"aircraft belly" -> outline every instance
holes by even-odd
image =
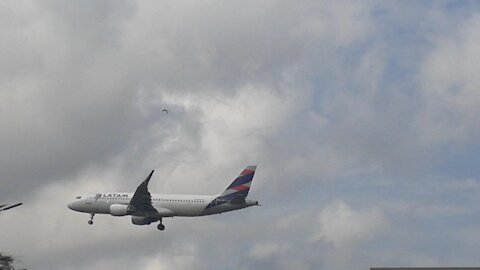
[[[208,208],[203,211],[202,215],[209,215],[222,213],[231,211],[241,209],[245,207],[244,205],[236,205],[228,203],[226,203],[224,204]]]
[[[182,215],[185,216],[197,216],[201,215],[202,212],[202,208],[201,208],[197,206],[193,207],[187,207],[183,209],[182,210]]]
[[[110,206],[114,203],[108,202],[103,202],[99,204],[98,209],[97,208],[98,213],[106,214],[110,214]]]
[[[174,212],[175,212],[176,216],[198,216],[200,213],[201,212],[197,210],[192,208],[191,208],[180,207],[176,208]]]
[[[168,205],[160,206],[160,207],[169,209],[170,210],[174,213],[174,216],[197,216],[202,215],[202,210],[204,209],[200,206],[196,205],[192,205],[184,204],[186,205],[178,204],[170,204],[172,205]]]

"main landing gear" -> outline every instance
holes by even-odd
[[[93,223],[93,218],[95,214],[94,213],[90,213],[90,220],[88,222],[89,225],[92,225]]]
[[[165,226],[162,224],[162,220],[160,218],[159,222],[161,222],[157,225],[157,229],[161,231],[165,230]]]

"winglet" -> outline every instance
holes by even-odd
[[[154,170],[152,170],[150,174],[147,177],[137,188],[131,200],[130,201],[130,205],[131,205],[135,207],[140,208],[145,205],[150,205],[151,207],[151,196],[148,190],[148,184],[154,172]]]
[[[145,181],[149,182],[154,172],[154,170],[151,171],[151,172],[144,181]]]

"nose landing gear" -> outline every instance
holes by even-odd
[[[165,226],[162,224],[162,220],[158,221],[161,222],[157,225],[157,229],[161,231],[165,230]]]
[[[93,223],[93,218],[95,214],[94,213],[90,213],[90,220],[88,222],[89,225],[92,225]]]

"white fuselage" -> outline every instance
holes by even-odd
[[[248,200],[244,203],[238,204],[225,203],[217,206],[206,208],[216,197],[216,195],[200,195],[178,194],[151,194],[152,205],[163,217],[184,216],[188,217],[195,216],[199,216],[215,214],[239,209],[259,204],[258,202]],[[106,193],[100,193],[77,197],[73,202],[68,205],[70,209],[81,212],[100,214],[111,214],[110,207],[114,204],[129,205],[130,200],[132,199],[133,193],[108,192]]]

